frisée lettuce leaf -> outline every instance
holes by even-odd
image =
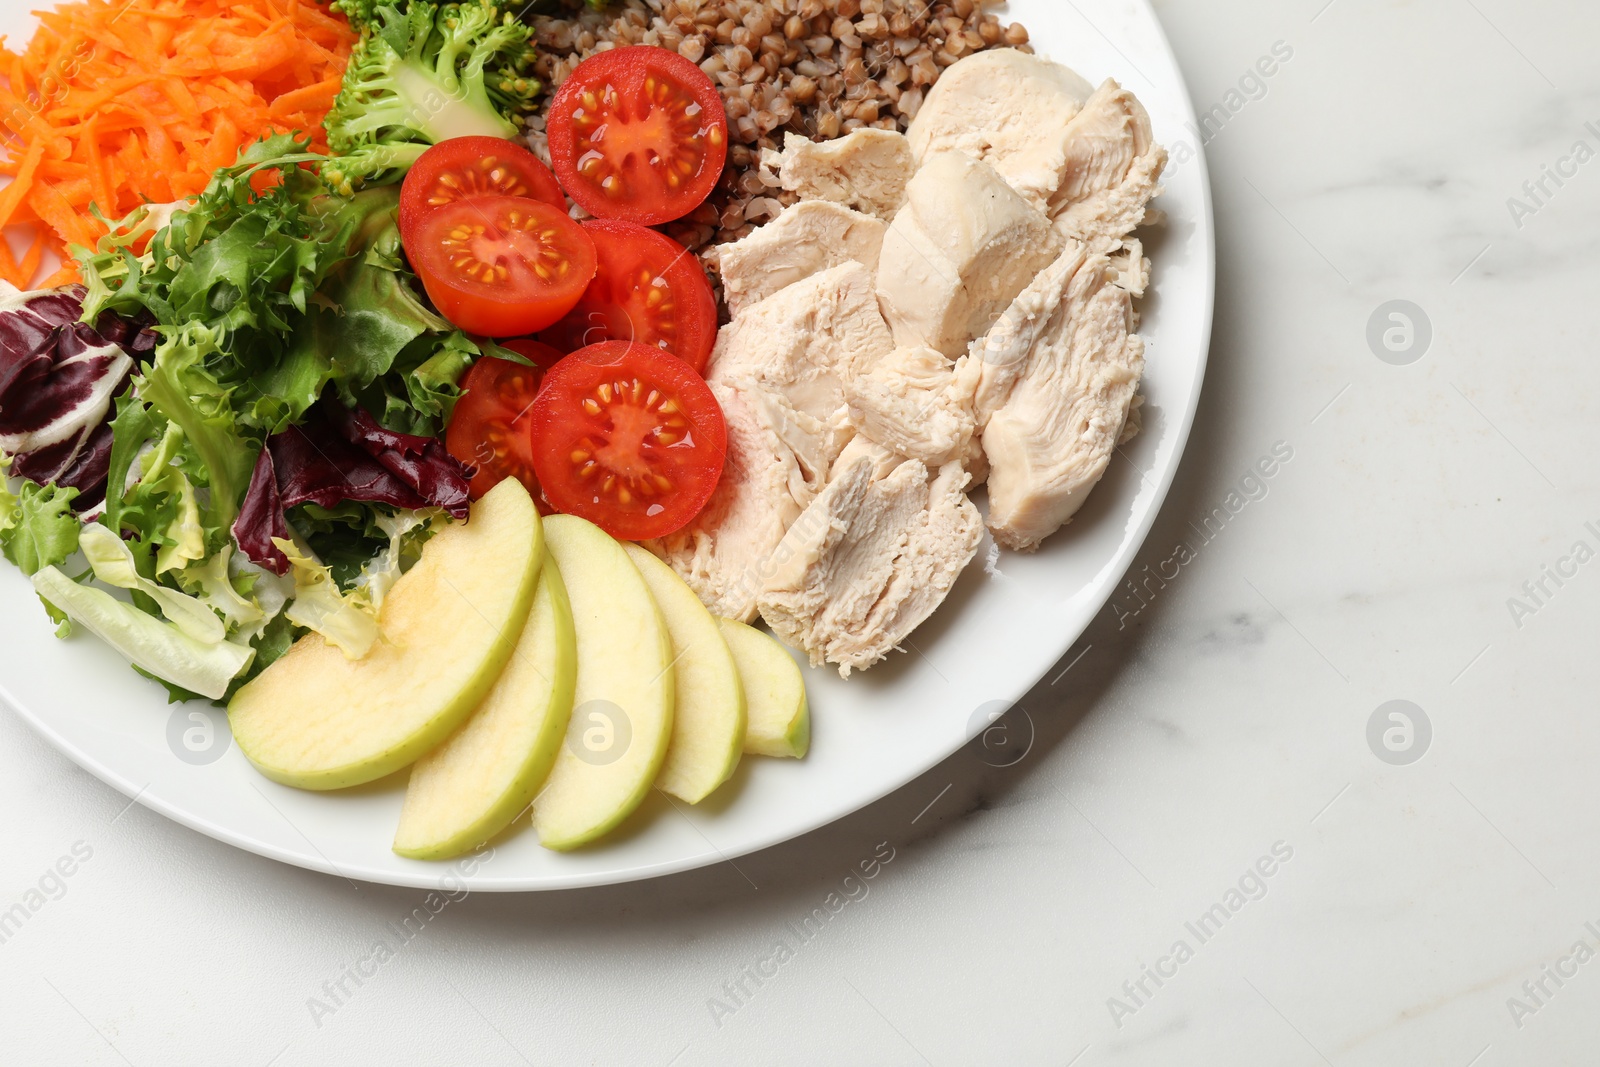
[[[0,464],[0,551],[25,573],[31,575],[46,567],[63,562],[77,550],[81,523],[72,510],[72,502],[78,494],[78,489],[39,485],[32,482],[22,482],[19,492],[13,493],[4,485],[3,477],[10,464]]]

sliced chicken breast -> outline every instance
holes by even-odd
[[[777,170],[783,189],[799,194],[802,200],[827,200],[889,220],[904,202],[906,186],[917,167],[908,140],[898,132],[866,127],[829,142],[814,142],[794,132],[786,133],[783,152],[764,152],[763,162]]]
[[[852,261],[862,264],[870,271],[876,269],[887,226],[880,219],[821,199],[792,204],[773,220],[740,240],[719,248],[719,271],[729,312],[736,317],[745,308],[819,272]]]
[[[958,368],[957,379],[970,393],[988,466],[989,527],[999,545],[1030,552],[1072,517],[1102,475],[1127,423],[1144,364],[1144,341],[1134,332],[1131,293],[1117,283],[1118,271],[1110,259],[1075,242],[1016,302],[997,327]]]
[[[886,233],[878,269],[878,295],[897,346],[928,347],[955,359],[971,341],[983,334],[1027,282],[1054,259],[1063,242],[1044,214],[1032,207],[990,167],[958,152],[945,152],[925,161],[907,188],[907,202]]]
[[[1067,125],[1063,143],[1063,165],[1059,183],[1049,197],[1048,211],[1061,233],[1088,242],[1094,250],[1108,252],[1144,221],[1148,202],[1160,192],[1158,180],[1168,158],[1165,149],[1154,141],[1148,114],[1132,93],[1108,78]]]
[[[779,562],[757,602],[763,617],[781,639],[807,652],[813,665],[834,663],[843,677],[881,661],[938,607],[975,553],[982,533],[981,517],[964,494],[967,476],[958,463],[947,464],[931,478],[925,465],[913,459],[895,464],[891,456],[863,454],[835,476],[794,524],[774,555]]]
[[[860,434],[901,454],[936,468],[949,460],[964,458],[972,446],[975,427],[972,411],[952,387],[954,362],[941,353],[926,347],[897,348],[868,366],[845,374],[845,392],[851,423]]]
[[[939,152],[958,151],[989,164],[1019,193],[1037,207],[1043,208],[1059,185],[1065,168],[1064,146],[1067,126],[1095,91],[1092,85],[1067,67],[1012,49],[979,52],[950,66],[937,81],[906,132],[916,162],[922,165]]]
[[[756,616],[756,597],[771,576],[774,554],[784,535],[825,484],[829,469],[828,452],[835,436],[828,427],[764,392],[716,382],[710,385],[723,410],[728,432],[728,447],[722,479],[703,512],[689,528],[646,546],[668,563],[687,582],[713,614],[747,622]]]
[[[783,398],[791,407],[835,428],[837,439],[830,461],[850,436],[843,380],[849,368],[872,366],[892,349],[893,341],[879,309],[871,270],[854,261],[816,273],[749,307],[722,329],[708,366],[708,380],[742,384]]]
[[[843,366],[869,366],[893,347],[878,308],[871,272],[862,264],[850,262],[808,277],[745,309],[720,332],[706,376],[724,411],[730,444],[721,481],[706,509],[689,528],[651,547],[685,579],[714,613],[746,622],[755,615],[755,599],[774,564],[774,553],[785,533],[820,490],[855,431],[849,423],[841,375]]]

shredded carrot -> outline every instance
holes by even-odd
[[[0,233],[0,278],[27,289],[50,258],[61,258],[64,264],[41,284],[54,285],[78,279],[67,245],[92,245],[107,229],[93,212],[115,221],[145,202],[161,202],[201,192],[217,168],[231,162],[241,146],[271,133],[300,132],[311,136],[314,148],[327,149],[321,122],[336,95],[355,33],[320,0],[76,0],[40,14],[40,29],[19,53],[0,38],[0,174],[13,180],[0,191],[0,227],[31,227],[20,262]]]

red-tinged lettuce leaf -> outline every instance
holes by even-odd
[[[17,383],[0,397],[0,450],[18,454],[58,444],[103,421],[113,398],[123,388],[134,366],[132,358],[119,346],[106,342],[93,328],[81,323],[71,323],[56,330],[51,362],[45,373]]]
[[[39,484],[78,489],[72,505],[79,513],[98,506],[104,498],[111,450],[111,432],[105,421],[112,397],[123,390],[134,366],[135,345],[143,352],[154,344],[154,334],[141,322],[128,321],[109,314],[101,316],[97,329],[78,321],[82,311],[83,287],[21,292],[0,287],[0,451],[16,455],[15,473]]]
[[[437,438],[402,433],[386,429],[361,408],[348,408],[333,399],[323,404],[330,420],[350,442],[359,447],[418,494],[428,504],[442,508],[456,518],[465,518],[470,510],[469,481],[463,466],[449,454]]]
[[[113,431],[110,422],[101,422],[60,443],[17,456],[11,473],[38,483],[78,489],[78,495],[72,501],[74,509],[81,513],[96,507],[105,499],[113,442]]]
[[[330,509],[347,500],[382,503],[405,509],[418,509],[428,505],[416,492],[360,448],[347,441],[325,418],[315,417],[298,426],[292,426],[268,439],[283,508],[287,509],[308,502]]]
[[[112,312],[104,312],[95,324],[95,330],[109,343],[119,345],[137,361],[145,362],[153,352],[160,339],[153,325],[153,317],[143,311],[134,319],[124,318]]]
[[[53,364],[56,334],[59,328],[78,319],[81,315],[82,287],[24,292],[6,287],[0,293],[0,411],[5,411],[7,394],[17,387],[46,375]]]
[[[259,455],[238,516],[231,528],[236,544],[247,559],[280,575],[287,573],[290,567],[289,560],[273,542],[273,538],[288,539],[290,535],[278,486],[273,456],[270,448],[263,448]]]

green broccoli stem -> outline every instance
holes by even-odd
[[[393,105],[404,113],[407,123],[435,142],[458,136],[488,136],[511,139],[518,132],[515,124],[492,109],[479,106],[476,101],[484,98],[481,94],[471,95],[463,85],[453,91],[441,85],[435,73],[409,56],[394,67],[393,78],[397,99]]]

